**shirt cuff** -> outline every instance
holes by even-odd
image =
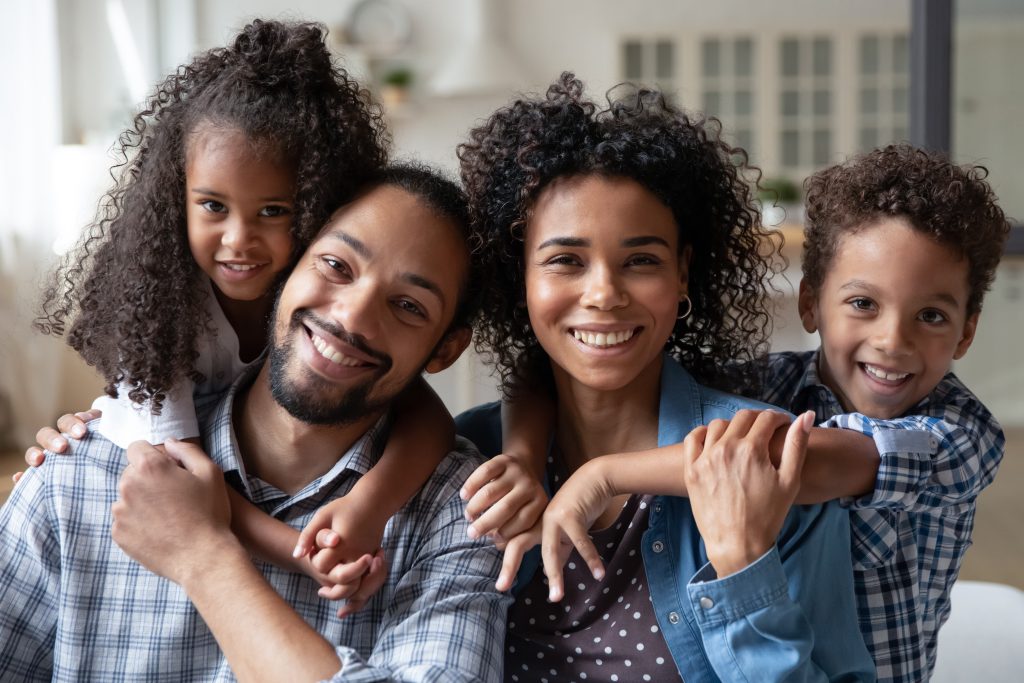
[[[916,503],[932,473],[934,458],[940,446],[938,439],[928,431],[912,429],[891,429],[875,427],[870,433],[880,458],[874,489],[861,497],[842,497],[839,504],[848,508],[875,508],[904,509],[912,507]]]
[[[701,626],[713,626],[737,620],[774,603],[788,594],[788,585],[777,547],[773,545],[771,549],[754,562],[740,571],[719,580],[711,563],[704,565],[694,576],[686,588],[694,615]]]

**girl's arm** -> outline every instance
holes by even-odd
[[[328,574],[338,563],[351,562],[368,555],[373,556],[379,547],[387,521],[414,496],[453,447],[455,431],[452,418],[441,400],[423,379],[419,379],[400,395],[395,404],[396,419],[381,458],[355,485],[349,493],[321,508],[291,546],[294,557],[302,557],[318,550],[312,558],[313,566]]]

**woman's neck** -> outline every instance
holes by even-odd
[[[250,362],[259,356],[267,344],[268,321],[273,307],[273,297],[268,294],[251,301],[245,301],[228,298],[214,284],[212,288],[222,311],[238,338],[240,361]]]
[[[555,382],[558,394],[558,423],[556,442],[570,474],[587,461],[605,454],[642,450],[657,446],[660,397],[660,381],[662,362],[660,355],[629,384],[616,390],[600,390],[585,386],[555,368]]]

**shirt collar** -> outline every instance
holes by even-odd
[[[659,413],[659,432],[658,437],[659,447],[680,442],[695,428],[704,423],[699,384],[672,356],[665,354],[662,361]]]
[[[252,385],[263,363],[255,363],[243,371],[232,385],[217,402],[207,418],[200,422],[203,446],[209,456],[222,470],[229,480],[240,486],[247,497],[256,502],[283,499],[277,507],[286,507],[321,493],[333,491],[345,476],[351,474],[357,479],[367,472],[376,464],[384,450],[391,421],[390,413],[386,413],[342,454],[332,468],[294,494],[290,496],[254,476],[249,477],[239,450],[232,417],[236,395]]]
[[[795,414],[799,414],[807,410],[814,410],[816,414],[816,422],[821,422],[833,415],[844,412],[838,399],[832,390],[822,381],[819,371],[821,352],[819,347],[804,365],[803,371],[796,382],[792,386],[792,394],[786,397],[786,406]]]

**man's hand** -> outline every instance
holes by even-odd
[[[239,543],[230,532],[230,508],[222,471],[196,445],[169,439],[165,444],[166,455],[146,442],[134,442],[127,450],[128,465],[122,475],[119,487],[120,498],[112,506],[113,522],[112,533],[114,541],[131,557],[153,572],[182,585],[195,573],[201,571],[202,560],[214,558],[225,543]]]

